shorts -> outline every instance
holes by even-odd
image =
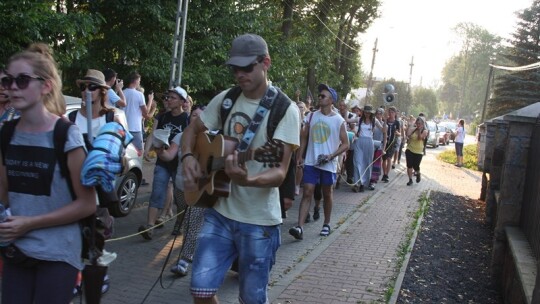
[[[336,181],[336,177],[337,177],[336,173],[331,172],[320,169],[316,167],[312,166],[304,165],[303,182],[309,184],[333,185]]]
[[[455,142],[455,146],[456,156],[461,156],[459,157],[463,156],[463,148],[464,144],[463,143]]]
[[[191,294],[197,298],[210,298],[216,294],[234,260],[239,259],[239,295],[240,303],[267,303],[267,286],[269,281],[271,269],[276,260],[276,253],[281,243],[281,236],[280,225],[270,226],[265,226],[243,223],[224,217],[211,207],[205,210],[203,226],[198,238],[192,267]]]
[[[152,190],[149,202],[149,207],[153,207],[159,209],[163,209],[168,192],[169,182],[176,177],[176,170],[172,171],[160,165],[156,165],[154,169],[154,176],[152,186]]]
[[[383,160],[385,160],[393,157],[396,147],[395,142],[394,144],[390,144],[388,142],[385,148],[385,154],[383,154]]]
[[[142,132],[134,132],[130,131],[130,132],[133,137],[132,144],[140,151],[144,151],[143,142]]]

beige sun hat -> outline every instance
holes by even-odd
[[[106,83],[104,74],[100,71],[92,69],[89,69],[84,77],[80,79],[76,80],[76,84],[79,85],[82,83],[89,83],[97,85],[108,89],[110,88]]]

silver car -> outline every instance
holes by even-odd
[[[426,146],[430,146],[436,148],[439,146],[439,142],[440,132],[437,124],[433,121],[428,121],[426,122],[429,133],[429,134]]]
[[[123,217],[129,214],[136,201],[139,186],[142,179],[142,160],[133,144],[129,144],[125,151],[125,153],[127,160],[127,169],[125,174],[118,176],[115,182],[115,187],[119,199],[119,203],[109,207],[109,211],[113,217]],[[69,96],[64,96],[66,101],[66,108],[67,106],[66,116],[72,111],[80,109],[82,100],[80,98]],[[115,110],[121,114],[121,120],[125,121],[125,115],[123,111],[119,109]]]

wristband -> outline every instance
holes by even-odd
[[[187,153],[185,154],[181,157],[180,162],[183,162],[185,158],[190,156],[195,157],[194,154],[190,153]]]

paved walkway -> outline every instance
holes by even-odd
[[[322,220],[305,224],[304,241],[294,240],[288,233],[288,229],[295,225],[300,197],[298,197],[284,222],[282,230],[282,245],[278,251],[277,262],[272,272],[269,293],[270,303],[361,303],[384,302],[389,285],[398,274],[397,263],[399,246],[404,243],[415,214],[419,207],[418,200],[424,191],[437,190],[474,198],[479,198],[481,178],[481,173],[455,167],[436,160],[435,154],[443,148],[436,150],[430,149],[422,164],[422,182],[411,186],[406,186],[407,179],[404,173],[404,159],[390,175],[391,182],[387,184],[378,183],[375,191],[354,194],[344,183],[335,193],[331,225],[334,233],[325,238],[318,235],[322,226]],[[155,230],[153,241],[145,241],[139,236],[112,241],[107,244],[107,249],[118,253],[119,257],[111,266],[109,272],[112,280],[111,289],[103,298],[102,303],[141,303],[158,278],[162,267],[165,267],[162,282],[164,289],[158,283],[143,303],[192,303],[189,291],[189,277],[175,278],[169,273],[169,268],[178,255],[181,237],[174,242],[170,232],[174,222],[169,222],[164,229]],[[139,225],[145,222],[146,208],[138,207],[128,217],[117,219],[116,238],[135,233]],[[218,294],[221,303],[238,303],[237,275],[229,272]],[[147,201],[150,186],[142,186],[139,193],[139,201]],[[145,176],[150,182],[153,165],[146,162]],[[163,265],[172,246],[173,250],[167,266]]]

